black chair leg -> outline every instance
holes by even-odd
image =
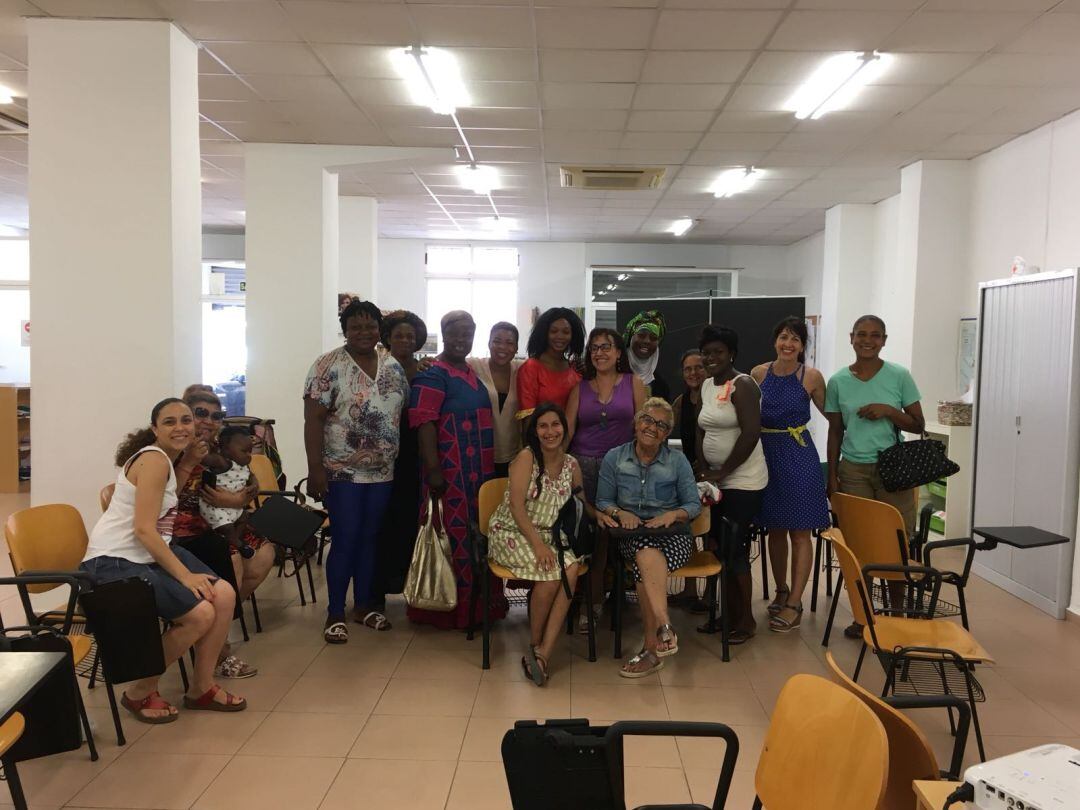
[[[719,600],[721,615],[721,634],[722,662],[730,662],[729,633],[729,613],[724,607],[726,595],[726,568],[718,575],[714,576],[711,587],[710,610],[710,626],[715,627],[717,605]]]
[[[181,679],[185,692],[189,690],[190,686],[184,659],[183,659],[182,655],[177,661],[179,671]]]
[[[974,698],[970,670],[965,669],[965,680],[968,696],[968,700],[971,710],[972,720],[975,732],[980,761],[985,762],[986,758],[980,723],[978,718],[976,702]]]
[[[311,596],[311,601],[313,605],[317,602],[315,590],[315,587],[311,565],[310,557],[305,559],[305,565]],[[297,575],[299,579],[299,571]]]
[[[759,535],[760,555],[762,574],[763,600],[769,601],[769,581],[767,555],[767,547],[768,537],[767,532],[763,532]]]
[[[486,670],[490,669],[490,577],[487,571],[481,571],[482,607],[483,612],[482,619],[482,668]],[[474,616],[469,616],[470,625],[474,620]]]
[[[852,677],[853,681],[857,682],[868,646],[863,642],[858,659],[857,664]]]
[[[100,666],[100,651],[95,645],[94,652],[94,660],[91,669],[88,685],[88,689],[94,689],[96,685],[97,674]]]
[[[584,586],[587,615],[588,651],[588,661],[593,662],[597,661],[596,650],[596,637],[595,616],[593,608],[593,597],[591,585],[591,580],[586,573]]]
[[[832,597],[832,601],[821,645],[828,648],[832,628],[841,591],[842,579],[842,573],[838,574],[836,587]]]
[[[939,672],[944,694],[950,694],[944,667],[944,663],[938,665]],[[946,707],[950,728],[950,734],[955,737],[957,730],[951,707]],[[965,673],[965,679],[967,677]]]
[[[4,757],[2,760],[5,778],[8,784],[15,810],[27,810],[28,806],[26,800],[18,773],[15,760],[10,757]]]
[[[295,557],[293,557],[294,575],[296,582],[301,603],[302,606],[306,606],[307,602],[303,587],[302,581],[299,568],[296,563]]]
[[[126,740],[124,735],[113,686],[106,675],[102,678],[105,682],[107,695],[109,700],[110,708],[117,737],[117,744],[122,746],[126,744]]]
[[[252,593],[249,598],[252,608],[256,633],[261,633],[262,631],[261,619],[259,614],[257,600],[254,592]]]
[[[622,653],[622,614],[624,606],[624,573],[625,566],[618,560],[615,569],[615,603],[613,613],[614,644],[613,655],[615,659],[621,659]]]
[[[818,596],[819,582],[821,563],[821,556],[823,540],[820,532],[816,532],[814,540],[814,559],[812,573],[812,579],[810,608],[812,613],[816,613]]]
[[[78,683],[76,678],[75,686],[79,712],[85,738],[87,742],[91,761],[97,761],[99,758],[89,721],[84,702],[78,688]]]
[[[833,596],[832,561],[831,543],[825,542],[824,547],[826,586],[826,595]],[[838,578],[837,587],[839,587],[840,581],[842,574],[838,574]]]
[[[956,587],[959,609],[960,607],[962,625],[965,630],[970,630],[963,584]]]

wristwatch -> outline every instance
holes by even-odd
[[[620,510],[618,506],[614,506],[608,511],[608,516],[614,519],[617,515]]]

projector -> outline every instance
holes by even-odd
[[[1067,745],[1048,744],[993,760],[967,768],[963,778],[974,790],[974,803],[967,806],[981,810],[1080,810],[1080,751]]]

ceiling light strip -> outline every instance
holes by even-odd
[[[464,229],[442,203],[422,178],[413,170],[412,174],[423,187],[458,231],[464,232]]]

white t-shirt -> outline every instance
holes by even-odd
[[[156,451],[164,455],[170,467],[157,524],[158,531],[167,543],[171,541],[177,510],[176,478],[172,462],[165,451],[155,445],[151,445],[133,455],[119,472],[113,496],[108,508],[92,530],[84,561],[103,556],[120,558],[136,563],[149,564],[154,562],[154,558],[135,535],[134,526],[136,488],[127,477],[126,473],[135,459],[143,453]]]
[[[741,433],[735,407],[730,398],[737,379],[745,377],[757,385],[749,375],[742,374],[718,386],[708,377],[701,387],[701,408],[698,418],[698,425],[704,431],[703,448],[705,460],[713,470],[720,468],[727,459]],[[764,489],[768,483],[768,472],[760,440],[755,445],[747,459],[717,485],[722,489],[732,489],[754,491]]]

